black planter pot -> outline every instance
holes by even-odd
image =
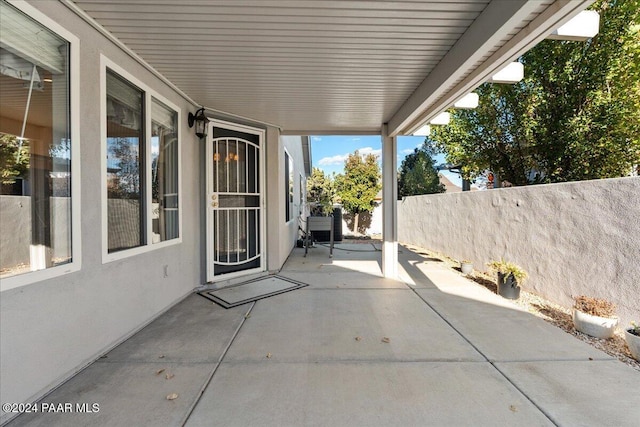
[[[520,288],[518,285],[516,278],[512,274],[506,275],[498,272],[498,281],[497,286],[499,295],[505,298],[514,300],[519,298],[520,294]]]

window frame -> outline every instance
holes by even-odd
[[[81,180],[80,117],[80,39],[64,27],[34,7],[24,1],[16,1],[9,4],[17,9],[68,42],[69,46],[69,109],[71,152],[71,219],[70,223],[71,233],[71,261],[65,264],[5,278],[0,281],[0,292],[39,282],[79,271],[82,265],[81,206]]]
[[[286,148],[284,148],[284,166],[285,198],[285,224],[289,223],[295,219],[294,209],[295,187],[295,175],[294,171],[295,167],[292,156]]]
[[[153,243],[152,235],[150,235],[152,245],[157,245],[168,241],[172,241],[177,239],[181,239],[182,235],[181,221],[182,215],[181,202],[182,198],[181,179],[181,162],[180,123],[180,110],[172,104],[167,104],[161,97],[151,95],[150,100],[149,111],[150,123],[148,139],[149,145],[148,156],[146,160],[148,163],[147,167],[149,171],[146,177],[148,183],[146,190],[149,192],[150,210],[153,211],[153,154],[152,146],[153,134],[153,108],[154,100],[163,107],[171,108],[176,114],[176,146],[177,184],[177,192],[178,228],[178,236],[171,239],[168,239]],[[153,231],[153,214],[151,211],[151,215],[146,219],[151,222],[149,229]],[[158,150],[162,148],[159,140]],[[165,193],[162,197],[166,197]],[[160,212],[157,216],[160,217]]]
[[[300,190],[299,199],[299,215],[302,216],[304,212],[304,207],[306,203],[306,180],[302,172],[299,175],[299,192]]]
[[[104,264],[182,243],[183,229],[183,207],[181,135],[182,125],[182,109],[164,97],[103,54],[100,54],[100,115],[101,129],[100,134],[101,174],[102,248],[102,263]],[[107,184],[107,84],[107,70],[114,72],[144,92],[143,113],[144,125],[144,141],[140,142],[144,149],[145,158],[141,161],[145,170],[141,173],[144,183],[143,193],[144,211],[144,242],[139,246],[110,253],[108,246],[108,203]],[[152,243],[152,178],[151,151],[152,117],[151,107],[152,98],[177,112],[178,156],[178,237],[156,243]]]

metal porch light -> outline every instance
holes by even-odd
[[[189,128],[195,127],[195,134],[200,138],[205,138],[207,135],[207,125],[209,120],[204,113],[205,110],[203,106],[194,114],[189,111],[188,118],[188,122]]]

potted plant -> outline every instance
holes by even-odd
[[[578,296],[574,298],[575,301],[573,313],[573,320],[576,330],[591,336],[605,339],[613,336],[618,319],[615,315],[615,304],[603,299],[594,298],[586,296]]]
[[[631,328],[625,329],[625,338],[629,349],[632,355],[636,360],[640,361],[640,325],[636,324],[635,322],[631,322]]]
[[[468,260],[463,260],[461,263],[460,267],[463,274],[467,275],[471,274],[473,270],[473,266],[472,261]]]
[[[509,299],[518,299],[520,295],[520,285],[528,276],[525,270],[513,263],[502,260],[498,261],[495,260],[488,263],[488,266],[497,273],[497,282],[498,294],[503,297]]]

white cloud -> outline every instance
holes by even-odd
[[[382,149],[375,149],[375,150],[371,147],[364,147],[359,149],[358,150],[360,154],[360,155],[364,156],[369,154],[373,154],[380,157],[382,153]]]
[[[337,155],[329,157],[325,157],[319,160],[318,163],[319,165],[324,166],[343,164],[346,159],[347,159],[348,155],[349,154],[344,154],[346,155]]]
[[[346,160],[351,153],[347,153],[345,154],[332,156],[323,158],[318,161],[318,165],[322,166],[339,165],[343,165]],[[371,154],[378,156],[380,158],[382,153],[382,149],[374,149],[371,147],[365,147],[357,149],[362,157]]]
[[[402,154],[407,154],[405,155],[412,154],[414,151],[414,149],[406,149],[401,151]]]
[[[318,136],[314,137],[313,136],[312,141],[317,142],[323,141],[322,140],[322,138],[320,137],[316,137]]]

